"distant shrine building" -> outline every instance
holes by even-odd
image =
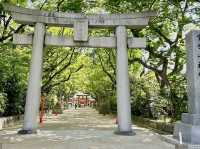
[[[68,105],[71,106],[69,105],[73,106],[76,105],[80,107],[84,107],[88,106],[92,107],[96,104],[96,100],[93,98],[88,94],[83,93],[79,92],[75,94],[74,95],[73,97],[68,99]]]

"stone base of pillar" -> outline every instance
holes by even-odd
[[[117,130],[113,133],[117,135],[130,136],[134,136],[136,133],[131,130],[132,131],[123,131]]]
[[[183,113],[182,116],[182,120],[181,122],[177,122],[175,125],[174,131],[174,135],[173,135],[178,141],[180,138],[180,136],[179,136],[181,133],[182,140],[184,143],[195,144],[200,144],[200,116],[199,114],[195,114]]]
[[[22,130],[24,129],[20,130],[19,129],[18,134],[25,134],[23,135],[28,134],[36,134],[37,132],[37,130]]]
[[[176,144],[175,147],[175,149],[200,149],[200,145],[196,145],[186,144]]]

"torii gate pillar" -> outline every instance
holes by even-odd
[[[41,86],[42,70],[43,54],[43,50],[45,31],[45,25],[42,23],[36,23],[35,28],[33,40],[33,46],[31,62],[29,78],[27,95],[26,98],[25,112],[24,119],[24,124],[22,130],[19,131],[20,134],[25,134],[36,133],[36,131],[38,127],[38,119],[39,107],[41,92]]]
[[[124,26],[120,26],[116,27],[117,49],[117,112],[118,118],[117,116],[118,122],[118,131],[115,133],[119,134],[130,135],[132,134],[131,121],[131,115],[130,96],[129,82],[128,67],[128,62],[127,43],[127,34],[126,27]]]

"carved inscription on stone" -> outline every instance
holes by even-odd
[[[84,41],[82,42],[88,41],[88,20],[86,19],[80,19],[78,20],[79,19],[75,20],[74,25],[74,41]]]
[[[195,39],[196,43],[196,46],[198,50],[197,51],[197,57],[198,63],[197,64],[198,74],[200,77],[200,32],[198,33],[197,34],[195,38],[197,39]]]
[[[188,92],[188,96],[189,102],[188,100],[189,109],[189,113],[194,114],[200,114],[200,31],[196,30],[189,32],[186,36],[187,58],[187,76]]]

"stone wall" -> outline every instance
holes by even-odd
[[[13,126],[20,123],[21,120],[23,120],[23,115],[20,115],[16,116],[4,117],[0,117],[0,130],[2,130],[4,128],[8,127]]]
[[[173,134],[174,126],[174,124],[172,123],[161,122],[153,120],[147,118],[135,117],[134,115],[133,123],[139,126],[147,128],[156,130],[157,131],[163,132],[171,134]]]

